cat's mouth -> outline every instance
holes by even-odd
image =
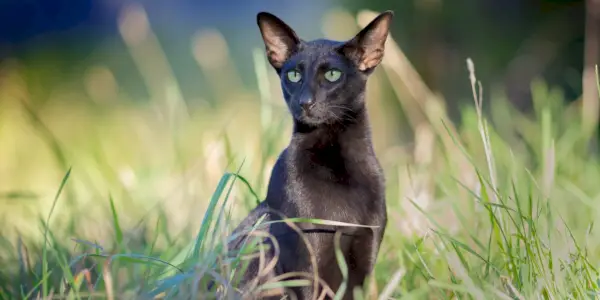
[[[295,117],[296,121],[313,127],[317,127],[327,125],[331,125],[338,122],[339,120],[331,116],[326,113],[313,111],[306,112],[302,112],[300,116]]]
[[[317,109],[316,105],[312,105],[311,107],[303,108],[305,109],[299,107],[293,110],[293,114],[294,118],[297,121],[305,124],[314,126],[322,124],[326,122],[321,113]]]

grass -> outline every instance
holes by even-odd
[[[277,90],[276,78],[268,74],[263,56],[256,49],[255,62],[259,92],[223,91],[222,99],[237,93],[230,104],[193,109],[181,104],[180,97],[158,98],[134,105],[122,102],[86,106],[54,102],[51,109],[34,108],[17,96],[27,89],[27,82],[19,80],[19,68],[11,69],[7,80],[0,83],[3,111],[12,111],[1,119],[0,143],[7,146],[0,156],[7,164],[0,169],[3,221],[0,242],[0,299],[52,299],[210,298],[218,293],[207,286],[212,279],[223,293],[232,291],[247,258],[264,252],[264,247],[253,242],[237,254],[225,248],[232,227],[264,196],[265,182],[274,161],[289,138],[289,121]],[[444,100],[427,89],[392,39],[383,64],[369,84],[369,108],[372,116],[376,149],[386,173],[388,188],[389,223],[372,280],[364,293],[357,291],[357,299],[597,299],[600,294],[600,239],[595,223],[600,209],[600,163],[596,152],[588,147],[594,138],[581,134],[581,114],[576,104],[567,104],[560,92],[538,81],[532,83],[534,106],[532,113],[519,112],[500,93],[480,90],[472,61],[465,68],[465,84],[472,85],[474,101],[462,107],[461,123],[452,122],[446,115]],[[405,133],[385,122],[395,116],[410,133],[411,146],[403,146],[397,137]],[[308,284],[306,280],[281,280],[256,289]],[[247,229],[258,237],[270,238],[258,225]],[[366,12],[359,16],[359,24],[369,16]],[[25,153],[10,152],[10,145]]]

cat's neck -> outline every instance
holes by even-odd
[[[371,132],[369,120],[367,115],[366,108],[362,108],[351,116],[337,123],[322,125],[316,127],[296,122],[294,124],[294,129],[291,144],[297,150],[302,151],[319,152],[320,150],[329,151],[333,148],[337,148],[342,154],[351,148],[355,150],[364,150],[366,154],[371,152]]]

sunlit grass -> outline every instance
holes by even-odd
[[[254,54],[257,91],[215,87],[217,97],[229,100],[214,106],[187,106],[165,64],[153,65],[165,79],[150,72],[145,78],[153,87],[151,99],[134,104],[117,100],[91,104],[67,100],[95,98],[75,89],[63,95],[64,99],[39,108],[28,104],[28,82],[24,81],[18,65],[3,69],[8,75],[0,83],[0,214],[3,223],[0,238],[0,299],[43,297],[79,299],[95,296],[111,299],[157,297],[175,299],[232,293],[249,256],[262,254],[263,247],[253,243],[239,253],[225,248],[233,226],[264,197],[267,180],[276,157],[289,140],[290,124],[276,78],[269,69],[260,48]],[[386,173],[389,222],[373,278],[363,296],[369,299],[595,299],[599,289],[600,238],[594,226],[600,205],[600,162],[589,146],[590,140],[580,132],[581,114],[576,104],[567,104],[559,92],[541,82],[532,82],[534,109],[529,115],[518,111],[501,94],[480,90],[476,78],[470,78],[465,64],[465,85],[473,85],[475,101],[462,108],[461,123],[454,123],[447,117],[444,99],[427,89],[391,37],[384,62],[369,83],[369,105],[377,153]],[[146,24],[128,33],[130,53],[142,64],[164,59]],[[220,69],[200,62],[198,67],[224,79],[233,71],[228,66]],[[269,283],[256,290],[308,284],[302,280]],[[247,229],[257,237],[269,237],[259,224]],[[360,13],[358,25],[369,19],[369,12]],[[335,20],[351,20],[338,11]],[[399,138],[410,131],[410,143]],[[144,17],[135,11],[134,18]]]

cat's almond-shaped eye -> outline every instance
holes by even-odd
[[[325,79],[329,81],[330,82],[335,82],[339,80],[342,74],[343,73],[339,70],[335,69],[331,69],[327,71],[326,71],[324,75]]]
[[[302,78],[301,74],[296,70],[291,70],[286,73],[287,78],[290,82],[295,83],[299,82]]]

